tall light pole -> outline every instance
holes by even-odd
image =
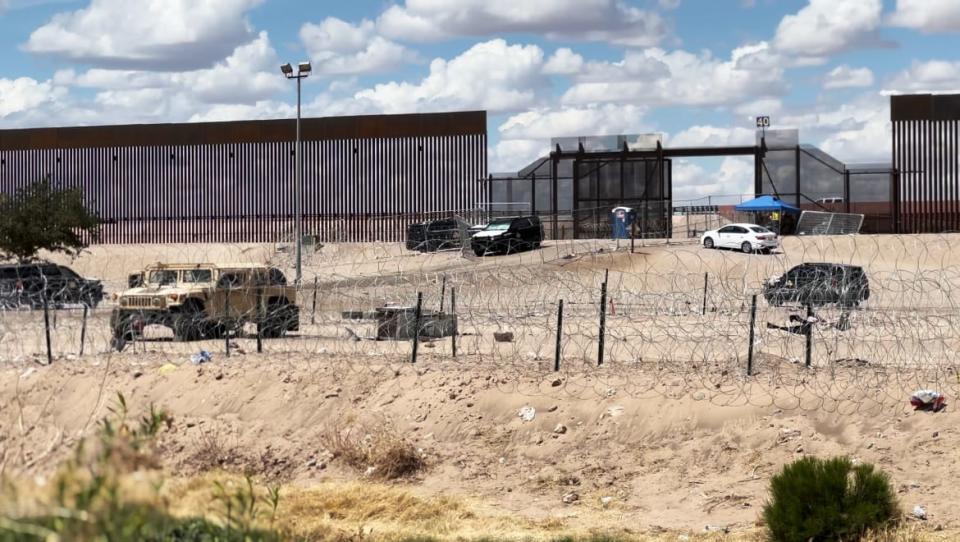
[[[295,212],[295,258],[296,262],[295,283],[300,286],[302,279],[302,200],[301,196],[302,184],[302,161],[301,138],[301,80],[307,77],[312,70],[310,62],[299,62],[296,75],[290,62],[281,66],[281,71],[287,79],[295,79],[297,84],[297,108],[295,154],[295,177],[293,193]]]

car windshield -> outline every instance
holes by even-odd
[[[212,281],[212,271],[209,269],[193,269],[191,270],[187,270],[183,272],[183,282],[188,283],[203,283]]]
[[[175,284],[177,281],[177,271],[169,270],[159,270],[157,271],[151,271],[149,274],[148,283],[163,285],[168,284]]]
[[[505,231],[509,229],[511,222],[503,222],[501,223],[493,223],[487,226],[485,230],[492,231]]]

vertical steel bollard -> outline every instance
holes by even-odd
[[[753,372],[754,349],[755,335],[755,321],[756,315],[757,295],[753,293],[752,297],[750,317],[749,338],[747,369],[747,376],[752,376]]]
[[[600,311],[599,330],[598,361],[597,363],[598,367],[602,365],[604,357],[605,335],[606,313],[609,271],[608,268],[605,272],[605,277],[601,287]]]
[[[88,313],[89,307],[84,303],[83,309],[82,324],[81,331],[79,355],[81,358],[84,354],[85,342],[86,333],[87,329],[87,323]]]
[[[412,363],[414,364],[417,362],[418,348],[421,321],[422,307],[422,302],[423,296],[422,292],[418,292],[417,297],[417,303],[415,311],[415,318],[414,323],[415,327],[414,332],[412,350]]]
[[[52,352],[50,332],[49,304],[47,298],[46,291],[44,291],[43,296],[44,324],[45,322],[45,335],[47,355],[48,365],[52,365]]]
[[[451,337],[452,354],[455,359],[457,356],[457,347],[458,323],[456,309],[456,289],[451,287],[451,311],[454,324],[454,328]]]
[[[705,273],[704,282],[704,289],[702,307],[702,315],[706,316],[707,308],[708,284],[709,273]]]
[[[812,321],[813,313],[811,305],[808,304],[806,314],[807,318],[805,324],[807,326],[806,331],[806,340],[805,363],[806,367],[811,367],[812,359],[812,350],[813,346],[812,341],[813,322]]]
[[[314,284],[314,288],[312,300],[311,325],[315,325],[315,320],[317,300],[318,282],[318,277],[315,276]]]
[[[561,298],[558,305],[557,330],[556,339],[555,360],[554,371],[559,373],[561,360],[561,343],[562,337],[563,315],[563,301]]]

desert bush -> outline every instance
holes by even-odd
[[[846,456],[823,460],[812,457],[806,457],[785,466],[770,482],[771,500],[764,508],[763,516],[771,539],[778,542],[794,542],[846,540],[858,540],[870,530],[882,529],[897,522],[899,514],[897,501],[888,476],[868,464],[854,465]]]
[[[118,393],[116,404],[108,409],[110,414],[99,422],[91,443],[83,439],[76,447],[72,456],[58,470],[53,481],[53,493],[48,504],[41,503],[26,516],[8,514],[0,517],[0,542],[52,540],[92,541],[96,540],[179,541],[268,542],[281,540],[280,533],[255,526],[262,520],[268,519],[272,527],[280,497],[278,488],[269,489],[264,496],[259,495],[249,477],[245,485],[229,489],[222,485],[215,486],[214,499],[222,505],[224,522],[214,522],[204,518],[179,518],[169,514],[164,500],[158,497],[162,479],[154,481],[155,498],[135,498],[126,491],[126,483],[133,472],[150,470],[159,466],[155,445],[156,437],[173,422],[167,413],[152,406],[145,415],[134,419],[129,414],[125,398]],[[13,486],[4,486],[0,502],[17,502]]]
[[[339,428],[326,433],[324,437],[324,444],[335,459],[339,459],[349,466],[363,472],[369,472],[371,476],[386,480],[393,480],[411,476],[422,470],[426,465],[423,455],[413,444],[386,426],[381,426],[372,431],[359,431]]]

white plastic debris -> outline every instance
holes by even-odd
[[[202,350],[197,353],[192,355],[190,359],[193,364],[197,365],[210,362],[212,359],[212,355],[208,351]]]
[[[624,414],[625,410],[624,406],[615,405],[607,408],[607,416],[612,417],[618,417]]]
[[[912,514],[916,519],[925,520],[927,519],[927,511],[923,506],[918,504],[912,509]]]
[[[520,409],[518,414],[523,422],[528,422],[533,421],[536,415],[536,411],[534,407],[530,406],[525,406]]]
[[[910,401],[911,405],[916,409],[939,411],[945,404],[945,397],[940,393],[936,391],[927,389],[916,390],[911,396]]]

